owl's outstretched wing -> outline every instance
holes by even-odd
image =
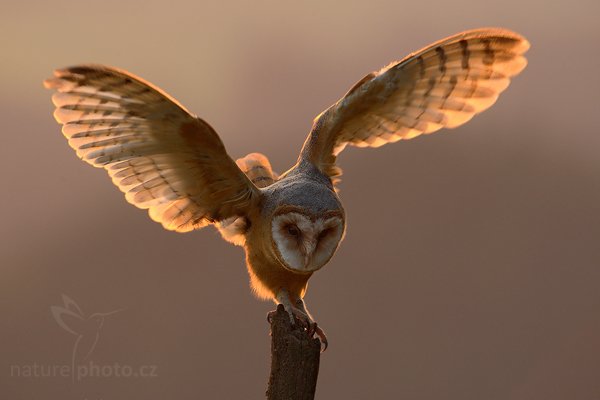
[[[448,37],[364,77],[341,99],[317,117],[302,150],[300,158],[312,162],[324,173],[333,177],[340,174],[341,170],[335,165],[337,155],[348,145],[363,147],[377,147],[400,140],[434,132],[442,128],[454,128],[466,123],[475,115],[490,107],[510,82],[510,78],[521,72],[528,62],[522,55],[529,49],[529,43],[525,38],[511,31],[495,28],[486,28],[467,31]]]
[[[62,131],[79,157],[93,166],[104,168],[110,175],[114,184],[125,193],[127,201],[142,209],[148,209],[150,217],[170,230],[186,232],[223,219],[246,214],[259,198],[260,192],[228,155],[218,135],[207,123],[191,114],[175,100],[153,85],[125,71],[101,65],[82,65],[55,71],[54,76],[44,82],[45,87],[58,90],[51,98],[56,107],[54,114],[57,121],[63,125]]]

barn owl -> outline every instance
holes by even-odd
[[[287,310],[292,321],[299,321],[311,335],[318,335],[326,348],[327,338],[307,310],[303,300],[309,278],[332,258],[343,238],[346,226],[344,210],[336,189],[341,170],[336,164],[338,155],[346,146],[375,147],[461,125],[492,105],[509,84],[511,78],[522,71],[528,63],[523,55],[529,48],[528,40],[506,29],[486,28],[466,31],[441,40],[362,78],[339,100],[316,117],[295,164],[285,173],[276,175],[264,154],[252,153],[235,161],[228,155],[222,142],[213,128],[159,88],[126,71],[102,65],[80,65],[54,71],[54,77],[44,81],[45,86],[58,91],[51,97],[56,108],[54,115],[70,145],[81,159],[94,166],[104,168],[130,204],[149,211],[149,216],[168,230],[187,232],[213,224],[227,241],[244,248],[252,289],[259,298],[272,299]]]

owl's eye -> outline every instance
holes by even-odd
[[[318,237],[318,241],[320,241],[332,232],[333,229],[331,228],[326,228],[319,233]]]
[[[292,224],[290,225],[288,225],[287,228],[288,233],[292,236],[297,237],[300,235],[300,232],[297,226]]]

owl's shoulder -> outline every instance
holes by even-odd
[[[268,187],[275,190],[279,190],[295,186],[309,185],[307,186],[316,185],[321,185],[330,190],[334,190],[333,183],[330,177],[324,174],[313,164],[309,162],[302,161],[280,176],[279,180]]]

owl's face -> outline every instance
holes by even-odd
[[[276,256],[285,268],[296,273],[311,273],[323,267],[331,258],[335,252],[343,236],[345,227],[343,215],[340,211],[333,211],[319,215],[310,215],[303,210],[286,207],[274,216],[271,227],[272,240]]]

